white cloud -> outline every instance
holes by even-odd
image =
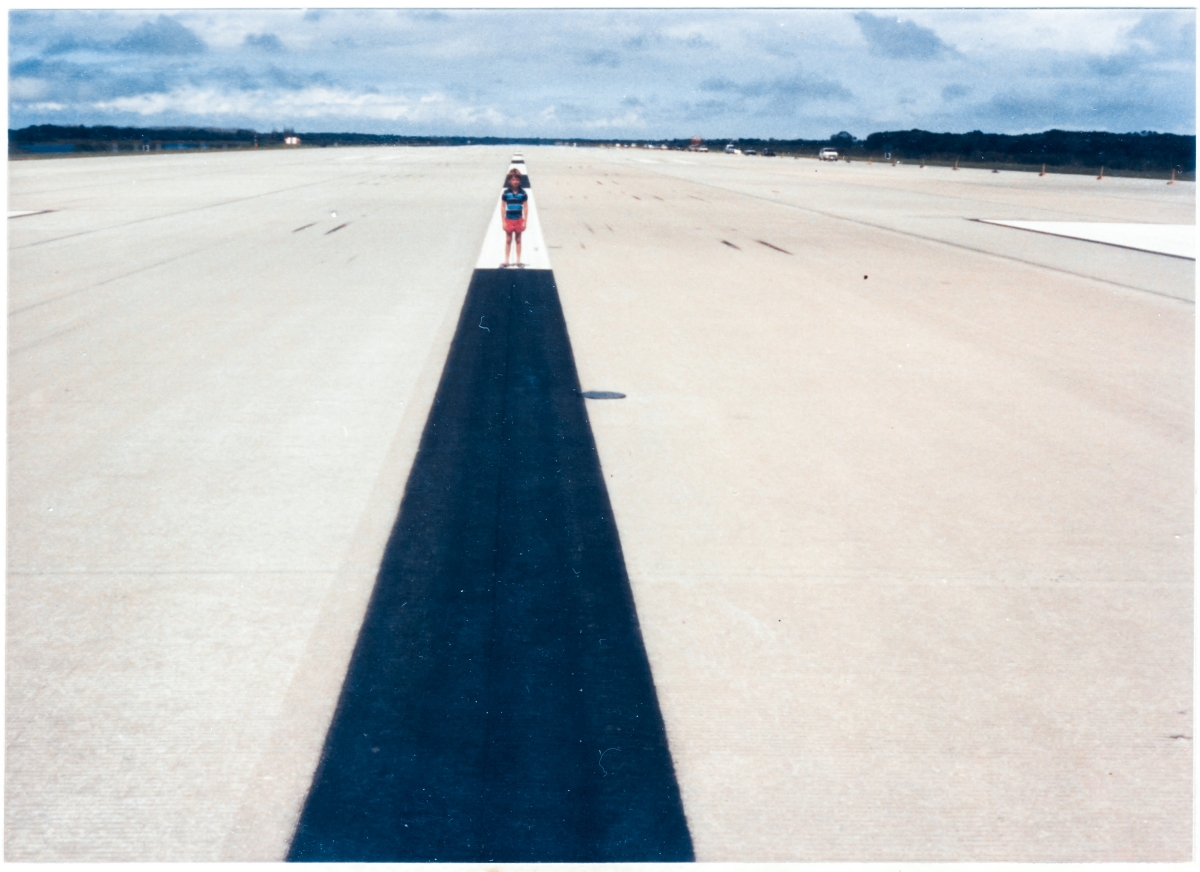
[[[26,104],[24,108],[36,112],[62,112],[69,108],[66,104],[50,101],[45,102],[41,102]]]
[[[243,91],[224,91],[213,88],[183,87],[164,93],[151,93],[94,102],[90,108],[104,112],[130,113],[143,116],[256,117],[288,121],[292,119],[363,119],[418,122],[483,122],[496,125],[506,119],[493,108],[461,104],[439,93],[427,94],[414,100],[402,95],[352,92],[343,88],[315,86],[299,90],[264,89]]]
[[[1061,53],[1111,54],[1128,48],[1128,32],[1135,27],[1145,13],[1134,9],[1058,9],[1010,9],[1006,10],[956,10],[954,14],[930,10],[905,12],[904,16],[936,31],[942,40],[961,52],[968,53],[981,51],[991,53],[1051,51]]]
[[[644,128],[646,124],[639,111],[633,110],[620,116],[605,118],[601,118],[584,121],[582,125],[585,129],[594,130],[617,129],[639,129]]]
[[[46,95],[50,88],[50,84],[42,79],[26,77],[17,77],[10,80],[8,90],[10,98],[22,101],[35,100]]]

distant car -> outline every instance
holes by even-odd
[[[744,154],[749,155],[757,155],[757,151],[753,148],[745,150]]]
[[[697,149],[698,152],[702,152],[706,153],[710,150],[705,146],[701,146]]]
[[[836,150],[832,148],[825,148],[820,150],[818,155],[818,159],[824,161],[835,161],[839,160],[839,156]]]
[[[776,156],[775,152],[770,149],[764,149],[762,152],[762,156],[771,157]]]
[[[725,153],[729,154],[740,153],[740,150],[736,149],[735,145],[732,143],[728,143],[725,148]]]

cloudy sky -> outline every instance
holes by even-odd
[[[12,11],[9,20],[9,127],[43,123],[213,126],[379,133],[567,137],[824,137],[844,129],[861,138],[874,131],[919,128],[938,131],[1032,132],[1050,128],[1195,133],[1195,11],[1190,9],[943,10],[429,10],[264,10]]]

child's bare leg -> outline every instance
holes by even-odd
[[[513,239],[513,235],[511,232],[506,234],[505,251],[505,265],[509,265],[510,251]],[[518,261],[520,257],[520,250],[518,246]]]
[[[521,262],[521,242],[522,234],[519,232],[515,233],[516,247],[516,251],[517,263],[520,264]]]

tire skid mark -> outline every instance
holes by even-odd
[[[763,240],[756,239],[755,241],[764,246],[774,250],[785,254],[792,255],[792,253],[771,243],[767,242]]]
[[[777,206],[894,234],[901,236],[1004,260],[1101,283],[1140,293],[1145,293],[1195,306],[1195,301],[1163,292],[1135,286],[1075,271],[940,238],[903,230],[853,217],[826,212],[782,201],[772,198],[726,188],[707,182],[668,176],[675,180],[773,204]],[[702,198],[689,196],[695,199]]]
[[[8,312],[8,317],[12,317],[32,310],[109,284],[199,253],[213,246],[207,245],[200,248],[180,254],[111,278],[50,298],[26,305]],[[224,239],[220,244],[229,241]]]
[[[226,206],[323,184],[341,182],[369,173],[363,172],[349,175],[331,178],[219,202],[202,205],[174,212],[151,216],[119,224],[96,228],[91,228],[62,236],[33,242],[19,246],[15,246],[13,250],[22,249],[42,245],[86,235],[120,229],[162,219],[167,219],[208,209]]]

